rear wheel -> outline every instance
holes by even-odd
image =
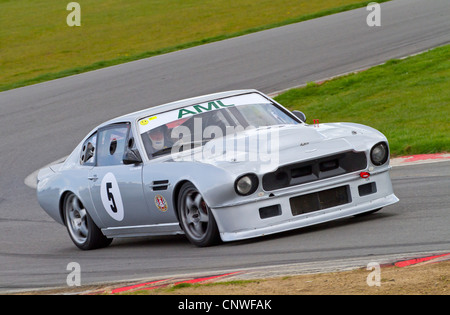
[[[97,227],[77,196],[70,194],[66,196],[64,203],[64,209],[63,207],[65,221],[69,234],[72,240],[77,247],[83,250],[90,250],[105,247],[111,244],[112,239],[106,238],[98,227]]]
[[[186,183],[181,187],[178,200],[178,212],[181,226],[190,242],[195,245],[201,247],[210,246],[220,242],[219,231],[211,210],[206,203],[197,188],[191,183]]]

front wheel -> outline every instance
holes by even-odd
[[[66,196],[64,203],[64,207],[63,209],[66,226],[73,243],[79,248],[83,250],[90,250],[105,247],[111,244],[112,239],[106,238],[98,227],[97,227],[79,199],[73,193]]]
[[[197,188],[191,183],[186,183],[181,187],[178,200],[178,213],[181,226],[190,242],[196,246],[203,247],[214,245],[220,242],[219,231],[211,210],[206,203]]]

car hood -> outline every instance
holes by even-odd
[[[177,158],[185,160],[187,156],[197,162],[210,164],[236,174],[251,173],[262,174],[273,171],[281,165],[289,164],[294,162],[310,160],[320,157],[346,151],[364,151],[385,137],[376,130],[366,126],[349,123],[331,123],[318,126],[312,125],[289,125],[251,129],[221,138],[211,140],[202,147],[185,153]]]

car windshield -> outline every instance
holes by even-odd
[[[283,109],[279,107],[258,93],[251,93],[244,95],[226,98],[186,107],[144,118],[139,120],[140,133],[149,159],[164,155],[169,154],[175,146],[183,145],[182,151],[201,145],[211,140],[223,137],[250,129],[260,128],[273,126],[299,124],[299,122],[293,118]]]

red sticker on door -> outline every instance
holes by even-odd
[[[156,195],[154,201],[156,206],[160,211],[165,212],[168,210],[168,206],[167,202],[163,196],[159,195]]]

